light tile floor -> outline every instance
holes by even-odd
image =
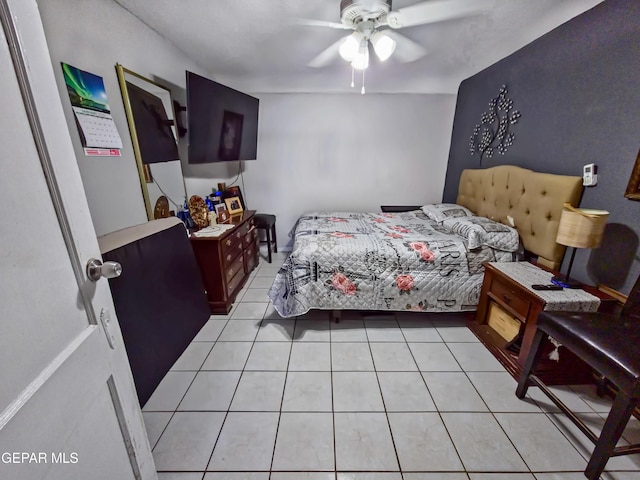
[[[460,316],[407,313],[375,314],[344,312],[341,323],[330,323],[328,312],[314,312],[295,319],[283,319],[276,313],[265,294],[285,254],[277,253],[271,265],[262,260],[228,316],[212,316],[145,405],[143,414],[160,480],[584,480],[583,472],[592,447],[582,434],[534,387],[525,402],[515,398],[515,381],[471,333]],[[597,430],[601,428],[611,403],[597,397],[590,386],[556,387],[555,392]],[[640,454],[611,459],[603,480],[640,480]],[[639,442],[640,427],[634,419],[625,432],[624,441]]]

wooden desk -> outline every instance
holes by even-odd
[[[587,296],[580,290],[568,290],[553,292],[538,292],[530,289],[530,285],[536,283],[548,284],[552,273],[527,262],[509,264],[485,263],[484,279],[475,321],[471,321],[468,326],[515,379],[519,377],[529,352],[536,329],[537,317],[542,310],[564,310],[571,311],[612,309],[616,303],[614,299],[592,287],[585,287],[586,292],[598,298]],[[536,375],[548,384],[570,384],[593,383],[593,377],[591,369],[572,353],[560,347],[558,351],[559,357],[558,361],[550,359],[549,354],[556,348],[547,341]],[[509,342],[488,324],[491,315],[501,316],[500,321],[515,322],[519,331],[519,352],[509,348]],[[507,264],[511,274],[502,271]],[[522,281],[523,277],[533,278],[533,281]]]
[[[209,305],[213,314],[227,314],[231,309],[238,292],[246,282],[251,271],[257,267],[259,261],[258,234],[254,224],[255,210],[247,210],[238,215],[230,216],[230,222],[235,228],[226,231],[218,237],[190,237],[191,243],[204,284]]]

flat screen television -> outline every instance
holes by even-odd
[[[255,160],[257,156],[257,143],[259,100],[256,98],[191,72],[186,71],[188,142],[188,153],[189,163],[195,164],[243,160]]]

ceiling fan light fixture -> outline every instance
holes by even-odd
[[[396,47],[396,43],[394,39],[387,35],[383,32],[378,31],[372,35],[371,40],[375,52],[380,61],[386,61],[394,52]]]
[[[360,48],[362,37],[360,33],[356,31],[346,37],[342,43],[339,48],[339,54],[344,60],[349,62],[353,60],[356,56]]]

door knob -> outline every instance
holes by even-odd
[[[97,282],[101,277],[108,278],[114,278],[120,276],[122,272],[122,267],[118,262],[108,261],[103,263],[97,259],[90,259],[86,268],[87,277],[92,281]]]

